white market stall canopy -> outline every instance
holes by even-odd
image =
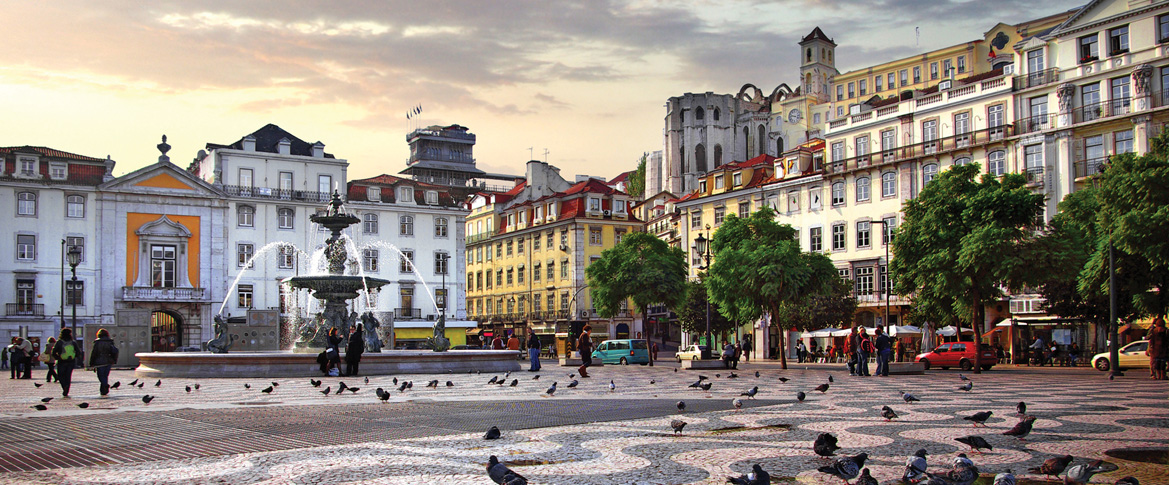
[[[947,326],[940,329],[936,332],[939,335],[946,337],[951,337],[956,335],[958,331],[957,327],[951,326]],[[961,332],[965,334],[968,333],[973,333],[973,329],[961,327]]]
[[[848,329],[838,329],[826,328],[810,332],[804,332],[799,336],[802,338],[818,338],[841,337],[847,337],[851,331]]]
[[[889,336],[898,337],[913,336],[917,335],[918,336],[922,335],[922,330],[915,326],[892,326],[888,328]],[[876,327],[864,327],[866,331],[869,335],[875,335]]]

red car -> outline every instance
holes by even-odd
[[[942,344],[932,351],[920,354],[914,360],[923,364],[926,371],[932,367],[939,367],[944,370],[954,367],[958,367],[965,371],[973,370],[975,356],[973,342],[951,342]],[[994,350],[988,345],[982,343],[981,348],[980,364],[983,371],[990,370],[997,361]]]

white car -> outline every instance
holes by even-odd
[[[692,360],[694,361],[701,360],[704,352],[707,348],[707,346],[694,344],[687,347],[683,350],[679,350],[676,354],[676,359],[679,364],[684,360]]]
[[[1133,368],[1149,368],[1149,359],[1147,355],[1148,340],[1140,340],[1129,344],[1119,349],[1119,353],[1120,369]],[[1091,363],[1094,368],[1100,371],[1109,371],[1111,367],[1110,362],[1110,353],[1106,352],[1097,354],[1092,358]]]

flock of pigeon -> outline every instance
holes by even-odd
[[[44,411],[49,409],[48,404],[55,398],[51,397],[40,398],[40,403],[29,407],[39,411]],[[143,389],[146,384],[145,380],[136,379],[127,385],[127,389]],[[157,397],[148,394],[141,397],[143,404],[149,404]],[[122,385],[121,381],[118,381],[108,387],[111,391],[120,389]],[[79,408],[84,409],[88,409],[91,405],[87,402],[82,402],[75,405]],[[157,388],[162,386],[162,382],[160,378],[153,386]],[[193,388],[197,390],[201,388],[200,384],[195,383]],[[188,393],[192,391],[192,387],[188,385],[185,389]],[[39,388],[44,384],[40,383],[34,383],[35,388]]]

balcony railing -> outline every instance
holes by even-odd
[[[277,189],[262,187],[231,185],[224,185],[220,187],[230,196],[264,199],[315,202],[326,202],[330,200],[332,194],[325,192],[320,192],[293,190]]]
[[[39,317],[44,317],[44,304],[26,303],[6,303],[6,316],[16,316]]]
[[[1073,161],[1074,177],[1077,179],[1101,173],[1104,166],[1107,162],[1107,157],[1100,157],[1096,158]]]
[[[145,287],[122,287],[122,299],[125,301],[206,301],[209,297],[209,292],[204,288],[167,288]]]
[[[1053,121],[1055,115],[1045,114],[1033,116],[1019,120],[1015,123],[1015,134],[1023,134],[1041,131],[1051,128],[1054,124]]]
[[[1092,104],[1080,107],[1073,110],[1073,123],[1083,123],[1093,121],[1098,119],[1127,114],[1131,112],[1131,99],[1126,97]]]
[[[1152,98],[1153,108],[1158,108],[1166,106],[1169,106],[1169,91],[1162,91],[1158,92],[1152,92]]]
[[[1036,185],[1042,185],[1044,181],[1044,167],[1026,167],[1023,173],[1028,183]]]
[[[422,314],[421,309],[417,308],[395,308],[395,317],[399,319],[418,319],[422,318]]]
[[[1007,137],[1011,136],[1012,125],[1004,125],[965,133],[947,137],[862,155],[833,162],[826,164],[824,172],[828,174],[834,174],[865,167],[876,166],[928,156],[932,156],[957,150],[964,150],[987,144],[1001,141]]]
[[[1057,68],[1050,68],[1050,69],[1015,77],[1013,81],[1014,83],[1014,89],[1019,90],[1040,86],[1052,83],[1058,80],[1058,76],[1059,72]]]

